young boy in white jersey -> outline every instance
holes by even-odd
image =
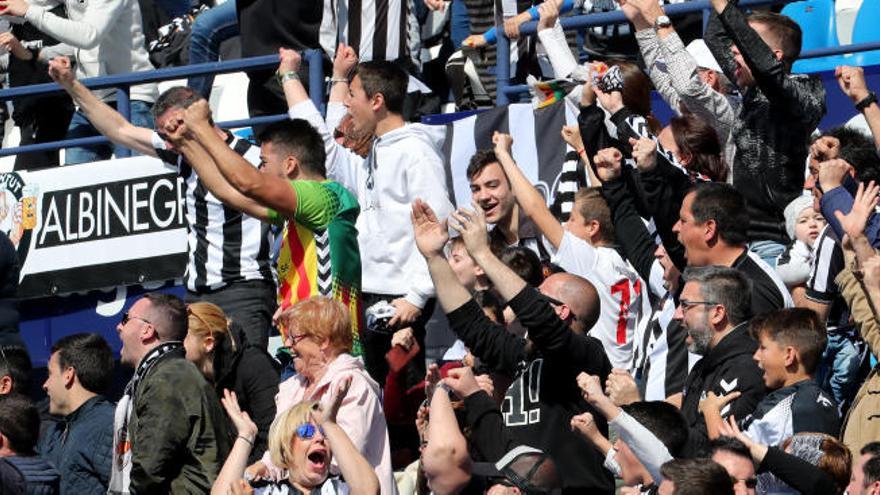
[[[511,136],[496,132],[493,137],[495,153],[507,176],[519,206],[531,219],[556,251],[552,261],[568,272],[589,279],[599,292],[602,308],[599,320],[588,333],[600,340],[614,368],[631,369],[635,330],[640,319],[649,316],[648,288],[628,262],[613,248],[614,232],[610,210],[598,188],[582,189],[575,195],[575,204],[568,222],[564,225],[553,216],[543,197],[518,167],[511,154],[513,141]]]

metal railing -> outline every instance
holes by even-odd
[[[529,92],[528,85],[510,85],[510,41],[500,26],[497,30],[496,63],[496,105],[510,104],[510,97],[515,97]],[[595,14],[561,17],[560,23],[564,31],[616,24],[628,23],[627,19],[622,11],[615,11]],[[818,49],[802,53],[799,59],[815,58],[880,49],[880,42],[871,42],[844,46]],[[711,8],[710,0],[694,0],[685,3],[673,4],[664,6],[665,13],[670,17],[678,17],[699,12],[703,12],[704,26]],[[738,4],[741,8],[786,4],[794,0],[740,0]],[[537,21],[531,21],[520,26],[521,37],[537,33]]]
[[[80,80],[84,85],[92,90],[112,88],[117,89],[116,105],[118,110],[126,119],[130,121],[130,111],[129,88],[141,84],[206,75],[256,70],[275,69],[279,62],[279,55],[267,55],[244,59],[198,64],[147,71],[97,77]],[[77,146],[83,146],[110,143],[105,136],[95,136],[0,149],[0,157],[29,152],[54,150]],[[308,88],[310,97],[320,109],[322,104],[323,86],[324,82],[322,52],[318,50],[307,50],[304,54],[304,62],[308,64],[309,74]],[[21,97],[51,94],[64,91],[58,83],[45,83],[0,90],[0,102]],[[265,124],[287,119],[287,113],[277,115],[263,116],[217,123],[222,128],[234,128]],[[129,156],[128,150],[122,153],[117,153],[117,157]]]

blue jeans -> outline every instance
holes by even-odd
[[[221,42],[236,36],[240,33],[236,11],[236,0],[228,0],[210,9],[197,16],[192,28],[189,60],[190,64],[213,62],[219,60]],[[214,79],[213,75],[191,77],[186,84],[207,99],[210,95]]]
[[[828,333],[826,348],[822,355],[816,375],[816,381],[822,389],[831,394],[840,407],[844,409],[850,404],[860,383],[859,376],[861,365],[865,355],[865,344],[858,340],[854,332],[840,331],[832,331]]]
[[[754,241],[748,244],[748,249],[757,255],[771,267],[775,269],[777,257],[784,252],[786,246],[777,242],[768,240],[763,240],[759,241]]]
[[[65,155],[65,164],[69,165],[110,159],[114,152],[119,153],[124,147],[106,144],[81,147],[75,147],[67,149]],[[75,112],[68,128],[66,139],[82,138],[101,135],[98,131],[81,112]],[[135,126],[153,129],[155,125],[153,117],[151,113],[152,103],[135,100],[131,100],[131,121]],[[115,109],[116,103],[112,101],[109,105]],[[134,151],[131,155],[138,155]]]

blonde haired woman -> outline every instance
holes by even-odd
[[[314,296],[293,306],[280,315],[279,322],[285,329],[285,343],[293,353],[298,374],[282,383],[276,398],[278,416],[303,401],[315,401],[327,406],[333,389],[343,380],[351,380],[350,388],[339,408],[338,422],[358,450],[376,470],[383,494],[394,495],[396,490],[391,464],[387,425],[381,403],[379,386],[370,378],[361,361],[350,354],[352,346],[351,322],[347,308],[337,301],[321,296]],[[256,478],[264,477],[279,479],[282,472],[268,453],[261,460],[248,468],[248,472]]]
[[[303,401],[279,415],[271,426],[269,440],[269,453],[277,466],[287,471],[287,477],[258,487],[253,493],[257,495],[288,495],[318,493],[325,495],[340,494],[363,495],[379,495],[379,483],[371,465],[358,451],[341,427],[336,422],[336,416],[349,388],[351,379],[344,379],[338,385],[325,408],[312,401]],[[223,404],[235,424],[238,434],[236,441],[212,489],[211,494],[244,493],[246,481],[242,479],[256,430],[256,426],[245,412],[240,411],[234,394],[226,391]],[[330,464],[334,457],[344,481],[330,474]]]
[[[223,390],[228,389],[235,392],[244,411],[248,413],[258,427],[252,461],[256,462],[267,446],[268,431],[276,412],[274,397],[278,390],[278,371],[266,350],[258,348],[248,343],[244,331],[236,324],[230,322],[221,308],[209,302],[198,302],[187,305],[188,321],[188,332],[184,342],[187,359],[196,365],[208,381],[212,383],[219,399],[223,399]]]

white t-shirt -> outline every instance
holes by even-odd
[[[552,261],[568,272],[586,278],[595,286],[600,298],[601,313],[598,321],[588,334],[600,340],[613,367],[631,370],[633,355],[633,342],[636,328],[641,319],[650,317],[651,309],[647,292],[648,288],[631,265],[621,257],[616,250],[604,247],[594,247],[586,241],[575,236],[566,230],[559,247]]]

